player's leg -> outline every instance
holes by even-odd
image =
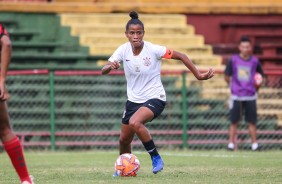
[[[147,101],[132,115],[132,116],[129,121],[129,125],[133,128],[139,139],[144,143],[145,143],[151,140],[152,138],[149,131],[146,127],[145,124],[150,121],[159,116],[165,108],[166,102],[162,101],[158,99],[151,99]]]
[[[160,115],[163,110],[165,106],[165,102],[161,101],[157,99],[151,99],[144,103],[143,106],[138,109],[129,120],[129,125],[133,128],[139,139],[140,139],[148,153],[150,154],[152,160],[153,170],[152,170],[155,174],[163,169],[164,165],[163,161],[158,152],[153,140],[149,131],[146,127],[145,124]]]
[[[24,159],[23,150],[20,142],[18,138],[13,132],[10,125],[9,121],[9,117],[6,102],[2,101],[0,101],[0,138],[6,151],[9,156],[12,163],[16,171],[20,178],[21,182],[25,183],[24,182],[32,184],[32,182],[28,173],[27,167]]]
[[[119,139],[119,151],[120,155],[126,153],[131,153],[131,143],[134,137],[135,133],[131,126],[125,123],[122,123],[121,127],[121,131]],[[117,177],[120,175],[116,172],[114,172],[113,177]]]
[[[248,126],[249,133],[251,138],[252,143],[251,145],[251,149],[254,151],[258,149],[258,145],[256,137],[257,137],[256,134],[256,124],[252,123],[249,123]]]
[[[131,153],[131,143],[134,137],[135,132],[134,131],[131,126],[128,125],[123,123],[121,126],[121,132],[119,140],[119,147],[120,155],[124,153]]]
[[[239,123],[231,123],[229,129],[229,138],[228,149],[230,150],[234,150],[235,148],[236,139],[237,133],[237,124]]]
[[[239,101],[232,101],[230,105],[230,119],[231,123],[229,129],[229,142],[227,146],[227,149],[230,150],[234,150],[235,148],[236,141],[237,137],[237,129],[238,123],[240,120],[242,112],[242,103]]]
[[[133,139],[135,133],[134,129],[130,126],[129,125],[129,120],[136,111],[140,108],[142,104],[135,103],[130,101],[127,101],[125,105],[125,107],[122,119],[121,132],[119,140],[119,146],[120,154],[127,153],[131,153],[131,143]]]
[[[138,137],[143,143],[146,142],[150,141],[152,138],[150,134],[148,129],[146,128],[145,124],[150,121],[154,118],[154,114],[151,110],[146,107],[140,107],[133,115],[130,119],[129,121],[129,125],[134,131],[137,135]]]
[[[248,122],[248,128],[252,143],[251,145],[251,149],[254,151],[258,149],[257,137],[256,132],[257,132],[256,128],[257,116],[257,111],[256,100],[251,100],[253,101],[246,101],[245,108],[245,121]]]
[[[145,126],[145,124],[153,119],[154,115],[154,114],[149,108],[145,107],[141,107],[136,112],[131,118],[129,122],[129,125],[133,128],[139,139],[140,139],[148,153],[150,154],[152,162],[152,166],[153,166],[152,172],[156,174],[157,173],[163,169],[164,165],[163,161],[158,152],[154,142],[149,131],[148,130]]]
[[[130,101],[127,101],[125,105],[125,107],[122,119],[121,131],[119,139],[119,150],[120,154],[127,153],[131,153],[131,143],[134,137],[135,133],[135,132],[131,126],[129,126],[129,120],[131,117],[138,109],[142,104],[135,103]],[[115,177],[119,176],[117,172],[116,171],[113,175],[113,177]]]

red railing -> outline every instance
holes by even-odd
[[[9,71],[7,75],[47,75],[53,72],[55,76],[62,76],[85,75],[92,75],[96,76],[101,75],[101,71],[87,70],[64,70],[50,71],[46,69],[40,70],[33,69],[35,70],[23,70]],[[52,143],[50,141],[40,142],[26,142],[25,139],[26,136],[33,136],[48,137],[52,136],[52,132],[42,132],[16,132],[22,142],[23,146],[51,146]],[[54,132],[54,137],[73,136],[112,136],[116,137],[119,136],[119,131],[103,131],[99,132]],[[56,146],[94,146],[96,145],[105,146],[107,145],[114,146],[118,143],[114,141],[70,141],[56,141]],[[228,135],[228,130],[188,130],[187,133],[189,135]],[[195,144],[226,144],[228,140],[222,139],[218,139],[214,140],[187,140],[188,145]],[[179,130],[165,130],[163,131],[153,131],[150,133],[157,135],[176,135],[178,136],[183,134],[183,131]],[[177,145],[181,145],[184,143],[180,140],[162,140],[155,143],[162,145],[172,144]],[[272,77],[277,77],[281,79],[282,75],[282,70],[266,70],[265,74]],[[258,131],[258,135],[282,135],[282,130],[271,130],[269,131]],[[160,72],[164,75],[180,75],[185,71],[169,71],[167,70]],[[260,141],[267,143],[282,144],[281,139],[273,139],[269,140],[265,139]],[[111,71],[110,75],[124,75],[124,72],[120,70]],[[238,131],[238,135],[243,135],[249,133],[246,131]],[[216,70],[215,73],[218,74],[223,74],[223,70]],[[135,142],[132,144],[140,144],[140,142]],[[245,140],[238,140],[239,143]]]

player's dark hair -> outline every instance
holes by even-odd
[[[243,35],[240,39],[240,42],[238,43],[247,42],[251,43],[251,40],[249,36],[244,35],[244,37]]]
[[[133,24],[138,24],[142,26],[142,27],[144,31],[144,25],[140,19],[139,21],[138,13],[135,11],[131,11],[129,14],[129,16],[132,18],[127,22],[126,27],[126,31],[128,30],[130,25]]]

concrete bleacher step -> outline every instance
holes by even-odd
[[[66,13],[64,12],[85,13],[94,13],[92,12],[100,13],[123,12],[127,13],[132,10],[136,10],[140,12],[149,13],[181,13],[185,14],[189,13],[204,14],[226,14],[230,13],[241,14],[276,14],[281,12],[281,0],[271,0],[267,1],[259,0],[245,1],[241,0],[239,1],[231,0],[226,1],[220,0],[212,1],[208,0],[202,1],[191,0],[187,1],[186,0],[174,1],[176,0],[162,1],[159,0],[155,1],[145,2],[142,0],[129,0],[127,1],[123,0],[121,1],[103,2],[103,0],[95,0],[88,2],[91,0],[81,0],[83,1],[75,0],[54,0],[50,3],[27,3],[22,0],[18,1],[14,0],[7,0],[4,2],[0,2],[3,4],[0,8],[1,11],[8,11],[13,12],[18,11],[25,12]]]
[[[62,25],[83,24],[91,24],[95,23],[104,24],[106,23],[110,25],[113,24],[120,24],[124,26],[126,25],[126,24],[130,19],[129,15],[128,14],[120,13],[116,13],[114,14],[61,14],[61,21]],[[159,25],[163,27],[165,25],[171,25],[186,26],[187,22],[186,24],[187,19],[185,15],[173,14],[139,14],[140,21],[141,19],[145,26],[149,26],[154,25],[154,26]]]
[[[12,41],[32,41],[34,37],[38,36],[41,33],[35,30],[16,30],[18,31],[11,30],[10,32],[9,30],[9,34]]]
[[[282,100],[280,99],[263,99],[259,98],[257,101],[257,104],[259,108],[269,109],[270,108],[274,109],[274,108],[278,109],[282,109]]]
[[[230,90],[227,86],[224,88],[203,88],[202,93],[202,97],[207,98],[212,98],[210,99],[219,98],[223,98],[228,99],[230,95]],[[258,99],[280,99],[281,97],[282,91],[281,89],[269,88],[261,88],[259,91],[258,95]]]
[[[188,45],[186,46],[175,47],[171,46],[172,49],[177,51],[186,53],[190,55],[191,53],[192,55],[199,54],[203,54],[212,55],[212,50],[211,46],[207,45],[201,46],[191,46]],[[116,50],[119,45],[118,43],[116,44],[111,44],[107,45],[105,44],[97,45],[93,44],[89,45],[90,47],[90,51],[89,51],[91,55],[110,55]],[[168,46],[167,46],[167,47],[171,48]]]
[[[147,35],[144,39],[151,42],[156,44],[167,45],[176,45],[185,43],[185,45],[190,45],[201,46],[204,44],[204,40],[203,36],[199,35],[191,35],[179,36],[177,35],[168,39],[166,36],[162,35],[154,36],[156,35]],[[111,36],[104,34],[105,35],[98,34],[93,33],[95,34],[88,33],[90,34],[86,34],[80,35],[80,44],[86,45],[95,44],[106,44],[117,43],[122,44],[128,41],[128,39],[123,35],[111,35]]]
[[[34,51],[35,53],[40,52],[50,52],[50,53],[58,49],[62,48],[65,44],[62,42],[39,42],[39,41],[37,42],[33,41],[35,42],[17,41],[13,41],[12,46],[13,44],[13,52],[31,51]]]
[[[196,67],[201,68],[207,69],[210,68],[221,68],[221,57],[219,56],[212,55],[208,55],[194,54],[186,53],[195,65],[199,65]],[[162,69],[163,70],[187,70],[187,68],[181,61],[173,60],[163,60]]]
[[[44,61],[58,61],[62,62],[65,61],[69,62],[74,61],[86,60],[87,56],[86,54],[78,52],[66,53],[68,52],[62,53],[64,52],[56,53],[51,53],[53,54],[47,53],[43,53],[25,52],[17,52],[12,55],[12,61],[22,62],[27,61],[31,62],[31,61],[35,62]]]
[[[281,89],[265,88],[261,88],[259,92],[259,96],[257,104],[258,104],[258,112],[259,116],[263,119],[264,118],[268,119],[269,118],[274,118],[276,123],[275,124],[279,126],[281,126],[282,120],[282,114],[280,110],[282,107],[282,103],[280,99],[281,97],[282,91]],[[210,99],[223,99],[227,102],[224,102],[225,106],[229,106],[227,104],[230,94],[230,90],[224,80],[223,75],[224,74],[216,74],[213,79],[212,79],[208,81],[201,81],[203,82],[197,81],[192,75],[192,77],[188,75],[187,80],[187,87],[202,87],[203,91],[201,93],[201,97]],[[176,82],[176,86],[178,86],[178,87],[182,85],[182,81],[180,80]],[[261,124],[261,119],[260,122]]]
[[[216,66],[221,65],[221,57],[213,55],[211,46],[204,44],[204,37],[200,35],[195,35],[195,31],[193,26],[187,24],[186,15],[168,14],[139,14],[140,18],[144,23],[146,32],[144,38],[144,40],[170,48],[186,54],[198,65],[212,65]],[[128,41],[124,34],[126,24],[129,19],[127,14],[114,13],[116,14],[61,14],[61,25],[70,26],[71,28],[72,35],[79,36],[80,44],[86,46],[90,47],[90,55],[111,55],[116,50],[118,46]],[[175,62],[167,63],[168,65],[175,64]],[[99,61],[100,64],[104,64],[104,61]]]
[[[282,124],[280,124],[282,121],[282,113],[280,109],[282,108],[282,103],[280,97],[282,92],[281,89],[266,88],[262,88],[259,92],[259,97],[257,101],[258,107],[258,114],[261,118],[260,122],[264,119],[274,118],[275,119],[278,126],[282,125]],[[218,87],[218,88],[209,87],[205,87],[201,92],[201,96],[204,98],[213,99],[225,99],[225,105],[228,106],[228,103],[230,95],[230,90],[228,87],[222,88]],[[269,94],[271,94],[271,99],[269,98]]]
[[[275,109],[277,108],[271,109],[262,109],[258,108],[258,114],[264,116],[272,116],[276,118],[277,119],[279,119],[280,116],[282,116],[282,113],[280,109]]]
[[[263,0],[248,1],[240,0],[218,0],[200,0],[202,1],[194,0],[165,0],[167,1],[159,0],[121,0],[118,2],[125,3],[131,3],[129,2],[136,3],[143,3],[147,4],[152,3],[170,3],[174,4],[177,3],[182,4],[189,3],[214,4],[240,4],[238,5],[247,4],[268,4],[269,1],[269,3],[282,2],[278,0],[265,1]],[[118,1],[114,0],[100,0],[97,2],[104,3],[115,3]],[[58,0],[61,1],[79,1],[77,0]],[[89,0],[82,0],[84,1],[88,1],[89,3]]]
[[[195,88],[195,87],[200,89],[205,88],[217,88],[217,89],[221,88],[225,88],[227,85],[222,75],[215,74],[215,75],[212,79],[208,80],[200,81],[196,79],[192,73],[189,73],[186,78],[186,87],[188,88],[192,87]],[[175,83],[177,87],[181,88],[182,86],[182,78],[181,76],[177,82]],[[201,70],[205,70],[207,71],[209,67],[207,66],[208,67],[201,68]]]
[[[5,28],[9,30],[16,29],[18,28],[19,21],[9,18],[4,18],[4,20],[1,16],[0,21],[5,27]]]
[[[223,88],[227,86],[227,85],[223,78],[215,78],[207,81],[203,81],[199,82],[200,81],[195,81],[195,79],[194,78],[190,78],[187,80],[187,84],[188,88],[190,86],[196,87],[195,86],[206,88]]]
[[[72,2],[77,3],[92,3],[95,1],[91,0],[56,0],[56,2],[70,3],[74,3]]]
[[[104,23],[98,24],[94,22],[95,23],[83,24],[80,23],[76,24],[72,24],[71,27],[71,34],[75,36],[82,34],[95,32],[96,33],[104,33],[102,34],[109,33],[109,34],[116,33],[123,34],[125,31],[125,25],[123,24],[110,24]],[[154,24],[153,25],[149,25],[145,24],[145,37],[146,35],[157,34],[181,34],[179,35],[186,34],[194,34],[195,30],[194,26],[190,25],[183,25],[185,26],[177,25],[178,26],[172,25],[165,25],[165,28],[162,26]]]
[[[176,62],[174,65],[173,65],[169,63],[168,64],[164,61],[161,67],[162,67],[162,70],[171,70],[182,71],[186,71],[188,70],[186,66],[180,61],[173,60]],[[209,65],[201,64],[203,65],[198,65],[197,68],[201,70],[208,70],[208,68],[212,68],[216,70],[221,70],[225,67],[222,65],[213,65],[207,64]],[[194,63],[195,63],[194,59],[191,58],[193,62]],[[189,76],[194,75],[190,73]],[[220,56],[219,59],[221,59]]]
[[[281,99],[282,91],[282,89],[280,88],[263,88],[259,90],[259,98],[274,99]]]
[[[200,54],[213,55],[212,47],[210,45],[196,46],[185,46],[187,45],[180,46],[176,45],[178,46],[171,46],[173,50],[186,53],[187,53],[189,57],[190,54],[194,55],[192,54]],[[169,47],[168,45],[167,47]]]

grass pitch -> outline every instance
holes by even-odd
[[[114,171],[114,163],[118,155],[117,151],[113,152],[93,151],[69,152],[26,152],[25,157],[31,174],[34,175],[36,184],[98,184],[102,183],[139,184],[187,184],[191,183],[204,184],[221,184],[239,183],[246,184],[252,183],[275,184],[282,183],[282,151],[255,152],[241,151],[234,152],[220,151],[176,151],[174,152],[161,150],[160,152],[165,163],[165,169],[160,173],[154,175],[151,171],[151,161],[148,154],[144,152],[133,152],[139,159],[142,164],[137,177],[125,178],[113,178],[112,175]],[[6,153],[0,153],[0,184],[18,184],[20,183],[16,174],[13,169]]]

